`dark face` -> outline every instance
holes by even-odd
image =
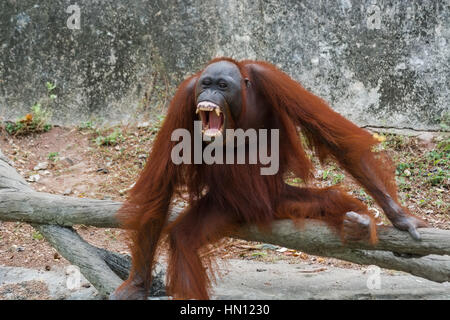
[[[238,68],[235,64],[227,61],[219,61],[208,66],[203,72],[197,81],[196,92],[196,101],[197,107],[196,112],[201,120],[203,125],[203,135],[214,138],[220,135],[224,136],[226,128],[234,128],[236,120],[240,115],[242,107],[242,100],[241,87],[242,77]]]

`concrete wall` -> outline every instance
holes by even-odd
[[[139,0],[80,0],[76,1],[54,0],[1,0],[0,6],[0,115],[9,120],[24,115],[32,104],[45,98],[47,81],[55,83],[58,98],[47,104],[53,109],[53,122],[62,124],[77,123],[93,118],[110,122],[126,121],[166,102],[180,80],[203,66],[210,58],[223,55],[241,59],[247,58],[268,60],[283,69],[309,89],[326,99],[334,109],[361,125],[437,129],[443,116],[449,112],[450,36],[450,1],[444,0],[390,1],[386,0],[294,1],[256,0],[252,1],[220,0],[149,1]],[[76,11],[66,9],[76,2],[80,9],[80,28],[76,29]]]

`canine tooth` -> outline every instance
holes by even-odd
[[[198,107],[196,110],[196,114],[197,114],[201,111],[200,110]]]
[[[220,116],[220,110],[217,108],[215,108],[215,112],[217,116]]]

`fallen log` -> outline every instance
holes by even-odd
[[[79,224],[98,227],[113,228],[120,227],[115,215],[122,203],[114,201],[67,197],[34,191],[10,164],[8,159],[0,152],[0,221],[19,221],[29,223],[41,232],[48,242],[57,249],[60,254],[73,264],[79,266],[82,273],[98,290],[102,295],[107,296],[127,277],[130,262],[129,257],[110,252],[93,246],[84,241],[71,227]],[[408,233],[400,231],[392,227],[383,226],[378,228],[379,242],[374,246],[365,241],[348,242],[344,245],[337,234],[321,221],[308,220],[300,227],[290,220],[279,220],[272,224],[271,232],[263,232],[254,226],[246,226],[237,231],[233,236],[241,239],[275,244],[315,255],[336,258],[360,264],[371,265],[407,272],[437,282],[450,281],[450,231],[427,228],[420,229],[422,241],[414,241]],[[163,273],[159,272],[156,278],[153,294],[162,294]],[[182,209],[174,206],[171,216],[175,217]]]

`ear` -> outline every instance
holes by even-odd
[[[251,83],[249,79],[247,78],[244,79],[246,87],[249,88],[251,85]]]

